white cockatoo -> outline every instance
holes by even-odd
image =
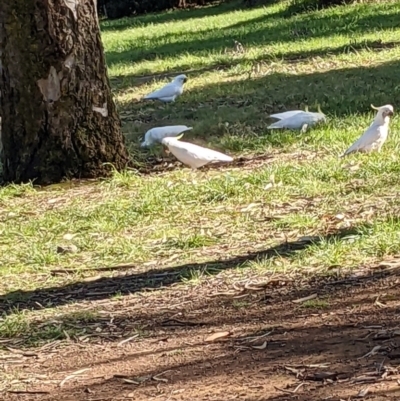
[[[280,120],[292,117],[294,115],[299,113],[303,113],[305,111],[301,110],[295,110],[291,111],[288,111],[280,113],[271,114],[270,116],[271,118],[275,118]]]
[[[180,96],[183,92],[183,88],[184,84],[187,80],[187,75],[181,74],[174,78],[174,80],[163,87],[143,97],[143,99],[148,100],[158,100],[167,103],[175,101],[176,97]]]
[[[149,147],[157,143],[161,143],[163,138],[168,137],[175,137],[182,133],[193,129],[193,127],[188,127],[185,125],[175,125],[173,126],[155,127],[147,131],[144,136],[144,140],[141,143],[141,147]]]
[[[359,139],[352,144],[341,157],[357,152],[365,152],[380,151],[388,136],[390,118],[395,113],[392,105],[388,104],[380,107],[376,107],[371,104],[371,107],[378,112],[377,113],[372,123]]]
[[[321,111],[318,105],[318,112],[313,112],[298,110],[289,111],[281,113],[272,114],[270,117],[280,119],[276,122],[267,127],[267,129],[281,129],[283,128],[295,130],[301,129],[302,131],[306,130],[308,126],[312,126],[322,121],[326,121],[326,116]]]
[[[222,153],[187,142],[179,141],[180,137],[167,137],[162,139],[162,144],[167,147],[170,152],[181,162],[194,170],[212,162],[229,162],[233,161],[233,158]]]

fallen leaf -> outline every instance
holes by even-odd
[[[357,360],[372,356],[377,354],[378,352],[382,347],[381,345],[378,345],[376,346],[369,352],[362,356],[356,359],[359,359]]]
[[[65,240],[71,240],[78,234],[72,234],[68,233],[64,235],[63,238]]]
[[[231,333],[227,331],[223,331],[225,332],[217,332],[209,336],[204,340],[207,342],[209,342],[217,340],[217,339],[226,337],[230,335]]]
[[[368,393],[369,391],[369,387],[367,387],[365,388],[360,390],[356,396],[357,398],[361,398],[365,397]]]
[[[80,280],[84,281],[82,282],[90,282],[98,280],[102,278],[102,276],[101,275],[98,275],[94,276],[88,277]]]
[[[139,385],[140,383],[136,381],[128,379],[122,379],[123,382],[130,384]]]
[[[54,199],[50,199],[46,202],[49,204],[53,204],[55,203],[63,200],[63,198],[52,198]]]
[[[291,301],[294,303],[300,303],[317,298],[318,296],[317,292],[312,294],[306,297]]]
[[[117,347],[119,347],[126,343],[127,343],[140,336],[138,335],[140,334],[136,334],[132,336],[121,341],[117,344]]]
[[[244,208],[240,209],[240,212],[246,212],[260,205],[257,203],[252,203],[250,204]]]
[[[85,372],[90,370],[92,368],[85,368],[80,370],[79,370],[72,373],[66,377],[60,382],[59,386],[62,387],[65,383],[66,382],[71,379]]]
[[[256,346],[255,345],[251,347],[254,349],[258,349],[261,350],[266,349],[267,345],[267,341],[265,341],[262,345]]]

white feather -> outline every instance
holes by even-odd
[[[163,102],[175,102],[176,97],[180,96],[183,92],[183,86],[187,79],[186,75],[182,74],[176,77],[175,77],[173,81],[167,84],[163,87],[143,97],[143,99],[148,100],[159,100]]]
[[[180,141],[174,137],[167,137],[162,140],[162,144],[168,147],[169,151],[181,162],[187,165],[193,169],[196,169],[205,165],[212,162],[229,162],[233,161],[233,158],[229,156],[219,152],[206,148],[190,143]]]
[[[294,110],[292,111],[288,111],[280,113],[272,114],[270,116],[271,118],[275,118],[280,120],[283,119],[291,117],[296,114],[304,112],[301,110]]]
[[[390,118],[393,114],[393,106],[389,104],[379,107],[376,115],[372,123],[359,139],[352,144],[341,157],[357,152],[365,152],[380,151],[388,136],[389,128]]]
[[[157,143],[161,143],[163,138],[170,137],[175,137],[182,133],[193,129],[193,127],[188,127],[184,125],[177,125],[173,126],[155,127],[149,130],[145,133],[143,142],[141,143],[141,147],[149,147]]]

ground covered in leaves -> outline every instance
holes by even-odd
[[[150,271],[139,276],[134,269],[107,280],[96,279],[62,289],[40,290],[30,294],[29,301],[20,303],[19,308],[38,309],[47,303],[80,302],[80,319],[69,322],[61,315],[52,316],[52,322],[67,330],[72,326],[78,331],[64,340],[53,340],[40,347],[25,348],[23,338],[3,340],[0,362],[7,381],[6,400],[189,400],[193,399],[212,400],[348,400],[352,399],[397,400],[400,394],[399,314],[399,260],[366,267],[343,276],[335,269],[329,277],[319,278],[312,274],[285,274],[271,273],[261,276],[252,274],[221,274],[196,285],[185,286],[175,283],[175,272]],[[111,301],[106,295],[118,288],[123,290],[129,287],[131,294]],[[309,246],[308,238],[282,247],[281,252]],[[143,281],[165,283],[160,289],[149,288]],[[35,322],[39,326],[44,326],[43,322]]]
[[[0,399],[17,401],[32,400],[90,401],[135,400],[351,400],[399,400],[399,353],[400,180],[398,118],[393,119],[389,138],[380,154],[356,155],[343,159],[337,158],[362,132],[374,116],[369,105],[395,104],[400,91],[398,1],[353,5],[288,16],[285,2],[245,9],[235,1],[219,6],[102,22],[102,32],[114,91],[135,168],[100,181],[71,181],[41,189],[31,184],[0,188]],[[187,124],[195,128],[183,138],[232,154],[236,161],[225,166],[210,166],[194,173],[170,157],[162,158],[158,147],[145,152],[137,144],[148,128],[169,124]],[[309,106],[312,111],[319,102],[329,121],[304,133],[268,131],[269,113]],[[141,102],[141,97],[182,71],[189,77],[184,94],[172,106]],[[244,46],[235,49],[234,39]]]

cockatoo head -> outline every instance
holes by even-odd
[[[180,84],[181,85],[182,85],[187,82],[188,79],[186,75],[182,74],[174,78],[174,81]]]
[[[152,128],[145,133],[145,134],[142,139],[141,145],[139,145],[143,148],[147,148],[154,144],[152,140],[151,141],[151,136]]]
[[[169,146],[174,144],[175,143],[181,138],[182,138],[184,134],[182,132],[179,136],[175,137],[167,137],[163,138],[161,142],[164,148],[164,150],[168,155],[170,152]]]
[[[144,139],[141,143],[140,147],[143,148],[147,148],[151,145],[145,140]]]
[[[384,121],[387,119],[389,120],[394,114],[394,109],[392,105],[390,105],[390,104],[379,107],[375,107],[375,106],[371,104],[371,107],[375,110],[377,110],[377,114],[375,118],[380,120]]]
[[[172,144],[182,138],[184,134],[182,132],[179,136],[175,137],[166,137],[162,139],[162,146],[163,144],[166,148],[167,147],[171,144]]]

